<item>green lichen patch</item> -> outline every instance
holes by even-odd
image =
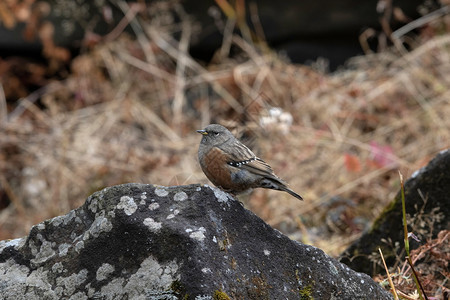
[[[216,290],[215,292],[214,290],[213,299],[216,300],[230,300],[230,297],[224,292],[220,290]]]
[[[305,287],[300,289],[299,290],[300,299],[303,300],[312,300],[314,299],[312,295],[311,296],[312,291],[312,287],[313,286],[309,285]]]

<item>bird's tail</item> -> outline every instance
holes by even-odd
[[[286,187],[283,188],[285,189],[281,189],[284,191],[295,197],[300,200],[303,200],[302,196],[301,196],[292,190]]]
[[[298,194],[292,190],[288,187],[287,186],[285,182],[278,178],[272,179],[273,180],[266,178],[261,181],[261,187],[275,190],[284,191],[288,193],[294,197],[300,200],[304,199]]]

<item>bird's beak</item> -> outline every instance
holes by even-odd
[[[197,132],[203,135],[208,135],[208,133],[204,130],[197,130]]]

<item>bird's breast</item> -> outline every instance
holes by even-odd
[[[242,192],[250,188],[249,184],[250,176],[249,172],[243,169],[242,169],[228,165],[229,160],[229,156],[221,149],[214,147],[200,158],[200,164],[204,173],[213,184],[227,191],[238,193]]]
[[[203,171],[210,181],[215,185],[221,187],[225,189],[231,185],[231,173],[228,167],[227,162],[227,155],[221,150],[215,147],[214,147],[203,155],[200,159],[200,164]]]

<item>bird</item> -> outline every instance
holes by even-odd
[[[255,188],[263,188],[287,192],[294,197],[300,200],[304,200],[301,196],[288,187],[287,183],[276,175],[270,165],[257,156],[246,146],[241,142],[226,128],[219,124],[210,124],[201,130],[197,130],[202,136],[198,151],[198,157],[201,168],[208,179],[216,186],[225,191],[235,195],[244,193]]]

